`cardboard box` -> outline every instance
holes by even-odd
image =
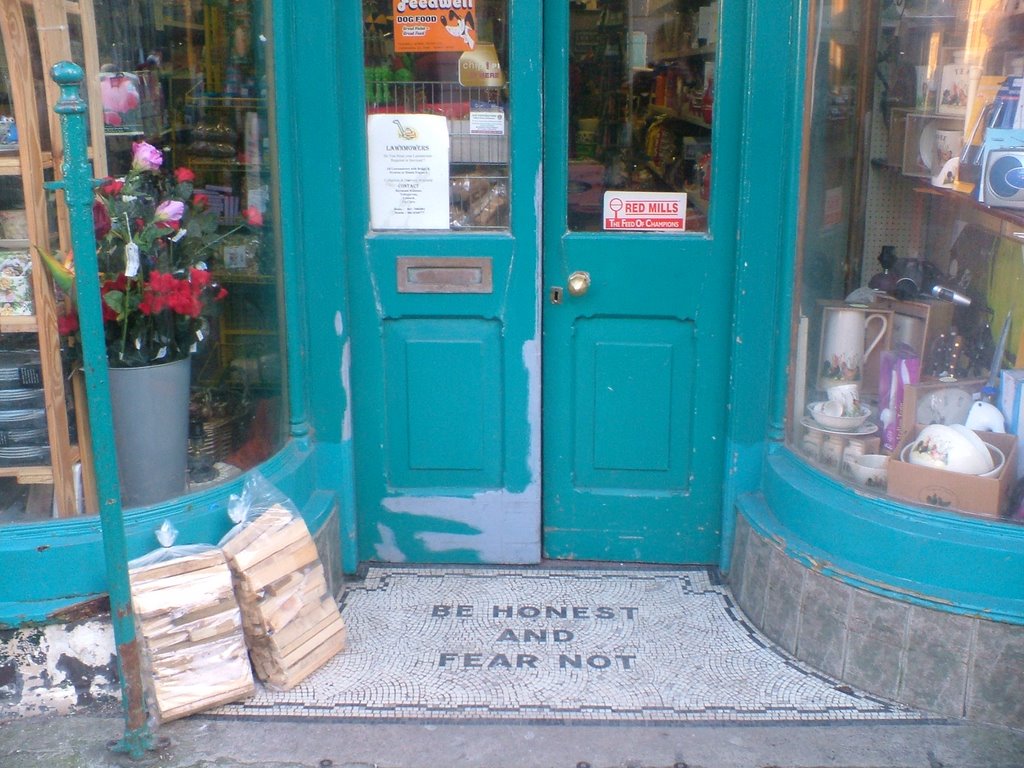
[[[1016,457],[1017,441],[1014,435],[991,433],[977,433],[983,441],[1000,449],[1006,457],[1003,466],[996,475],[988,477],[970,475],[903,462],[898,455],[894,455],[889,462],[888,479],[888,493],[892,497],[920,504],[958,511],[978,513],[987,517],[1000,517],[1016,480]],[[922,426],[918,425],[912,433],[911,439],[915,438]]]
[[[891,344],[895,345],[901,342],[908,344],[918,353],[922,363],[921,370],[927,370],[928,354],[934,342],[939,335],[949,330],[952,324],[954,305],[948,302],[921,300],[899,300],[888,297],[878,297],[874,303],[878,307],[892,310],[894,314],[892,320],[893,324]]]
[[[940,169],[931,168],[935,132],[940,130],[945,131],[963,129],[963,118],[951,117],[929,113],[907,113],[906,118],[902,163],[902,173],[907,176],[930,178]]]
[[[886,158],[886,164],[891,167],[902,169],[904,152],[907,115],[912,111],[904,108],[892,108],[891,113]]]

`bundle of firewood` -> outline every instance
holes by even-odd
[[[230,566],[253,666],[259,679],[275,688],[288,691],[346,647],[346,630],[336,602],[330,593],[314,542],[303,519],[276,503],[249,522],[240,526],[220,543]]]
[[[252,672],[247,655],[240,613],[233,591],[231,572],[220,550],[210,547],[182,549],[192,553],[176,557],[172,548],[151,564],[129,565],[129,582],[137,630],[142,649],[143,677],[154,716],[162,723],[229,702],[246,698],[254,692]]]

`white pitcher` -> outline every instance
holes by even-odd
[[[839,384],[861,383],[863,362],[883,338],[887,330],[888,320],[884,314],[868,314],[856,308],[838,308],[828,307],[824,310],[824,323],[821,350],[821,359],[818,371],[818,387],[823,390]],[[877,332],[870,341],[866,339],[868,328],[874,322],[879,323]]]

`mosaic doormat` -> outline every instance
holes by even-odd
[[[646,570],[454,567],[371,567],[362,582],[349,583],[342,602],[350,648],[289,693],[261,689],[245,703],[221,707],[210,714],[237,717],[314,717],[350,720],[460,720],[512,722],[723,722],[921,721],[925,716],[826,678],[777,649],[747,622],[713,572],[699,568]]]

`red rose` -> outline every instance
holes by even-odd
[[[106,206],[101,200],[95,200],[93,206],[94,231],[96,240],[101,240],[111,231],[111,219]]]
[[[195,173],[190,169],[186,167],[178,167],[174,172],[174,177],[177,183],[191,182],[195,181]]]
[[[209,272],[205,270],[195,268],[191,268],[190,271],[189,280],[197,293],[211,282],[211,276]]]
[[[63,314],[58,317],[58,333],[61,335],[68,335],[78,330],[79,326],[78,314],[70,313],[68,314]]]
[[[195,193],[192,198],[192,204],[194,208],[201,210],[207,209],[209,205],[209,196],[203,193]]]
[[[112,178],[107,180],[104,184],[100,186],[99,190],[101,194],[107,197],[113,197],[119,194],[123,187],[123,182]]]

